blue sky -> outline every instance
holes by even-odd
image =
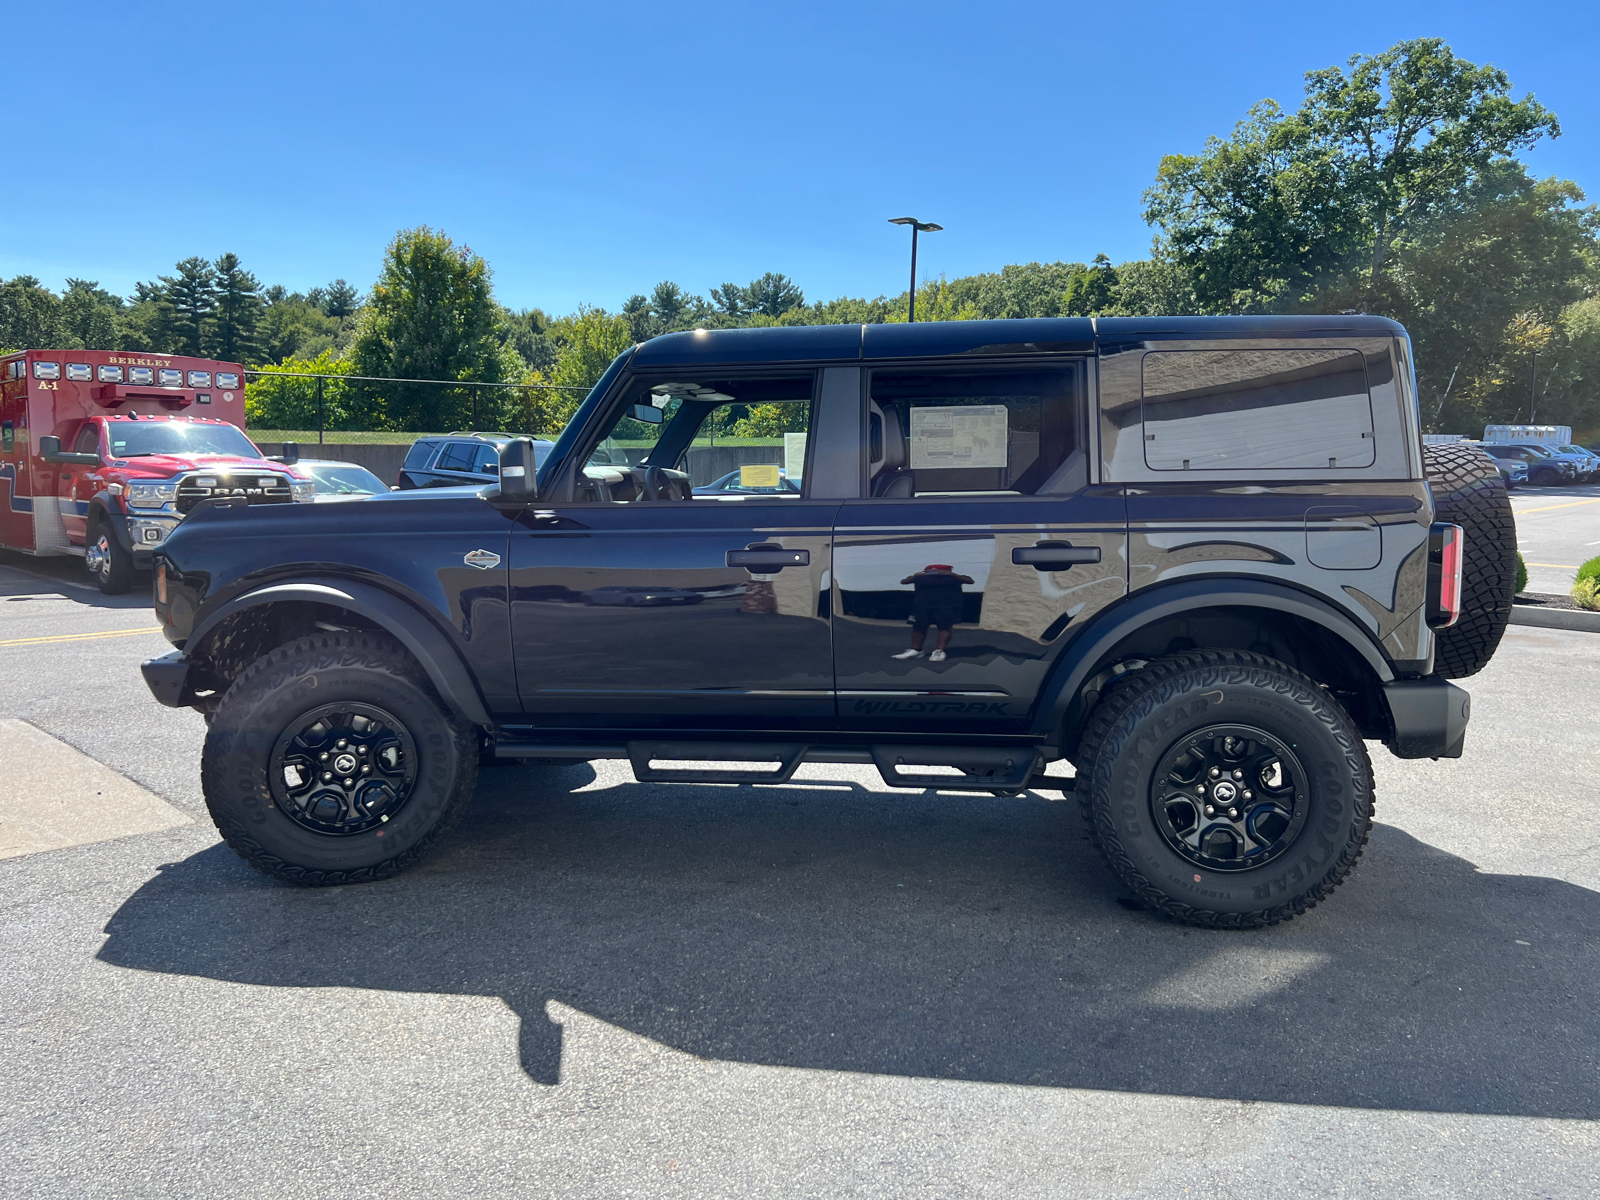
[[[123,293],[188,255],[236,252],[262,280],[304,289],[341,276],[365,289],[396,229],[424,223],[443,229],[490,260],[501,302],[565,313],[581,302],[609,307],[667,277],[696,292],[775,269],[790,274],[812,299],[897,292],[906,285],[906,235],[885,219],[908,213],[947,226],[921,243],[924,274],[963,275],[1017,261],[1141,257],[1150,245],[1139,202],[1162,153],[1197,149],[1264,96],[1298,104],[1302,73],[1415,36],[1442,35],[1463,58],[1497,65],[1559,115],[1565,135],[1531,155],[1536,172],[1571,177],[1600,200],[1600,3],[1556,2],[1525,10],[1501,3],[1181,4],[777,4],[301,3],[13,3],[5,20],[8,73],[0,129],[10,159],[0,200],[0,275],[32,273],[54,288],[76,275]]]

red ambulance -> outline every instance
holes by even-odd
[[[311,502],[315,485],[290,469],[296,455],[266,459],[246,435],[243,377],[241,365],[175,355],[85,350],[30,350],[0,357],[0,547],[34,555],[80,555],[103,592],[127,592],[139,569],[149,569],[151,554],[193,507],[213,497],[243,497],[250,503]]]

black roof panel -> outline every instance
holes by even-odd
[[[1020,354],[1076,351],[1089,353],[1094,347],[1094,329],[1089,318],[1058,318],[905,323],[870,325],[864,327],[864,358],[875,359],[956,354]]]
[[[1300,333],[1337,332],[1386,337],[1405,334],[1403,326],[1387,318],[1362,314],[1346,315],[1291,315],[1124,317],[1095,318],[1096,333],[1102,342],[1135,341],[1145,337],[1233,337],[1282,336]]]
[[[749,362],[803,362],[824,360],[859,359],[863,327],[856,325],[829,325],[732,329],[710,329],[662,335],[640,345],[629,367],[636,369],[704,364],[725,364]]]

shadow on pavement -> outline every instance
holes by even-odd
[[[1083,839],[1073,804],[873,792],[845,784],[744,788],[597,786],[587,765],[490,772],[452,843],[420,870],[380,884],[317,891],[281,886],[255,874],[221,844],[162,869],[114,914],[100,958],[123,967],[271,986],[332,986],[500,996],[522,1017],[522,1064],[534,1080],[557,1082],[561,1030],[545,1016],[550,998],[693,1055],[738,1062],[953,1079],[1328,1105],[1576,1118],[1600,1117],[1600,1026],[1595,1007],[1600,894],[1548,878],[1480,874],[1470,864],[1381,824],[1356,875],[1321,909],[1274,930],[1229,934],[1190,930],[1118,905],[1119,889]]]
[[[36,597],[57,596],[82,608],[122,609],[151,607],[151,581],[149,572],[137,572],[132,588],[128,593],[112,596],[101,593],[86,570],[80,557],[37,557],[10,551],[0,551],[0,604],[9,602],[38,604]]]

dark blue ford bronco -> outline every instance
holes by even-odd
[[[1210,927],[1270,925],[1313,907],[1348,875],[1366,844],[1374,807],[1369,741],[1405,758],[1460,756],[1468,717],[1468,694],[1450,682],[1486,665],[1507,622],[1516,565],[1506,490],[1492,461],[1472,447],[1422,447],[1409,338],[1388,319],[1345,317],[1073,319],[700,331],[658,337],[618,356],[546,456],[525,438],[506,443],[490,487],[391,493],[335,506],[273,506],[223,500],[189,516],[157,554],[154,607],[175,651],[143,668],[156,699],[207,714],[203,792],[222,835],[249,863],[282,880],[317,885],[378,879],[408,867],[444,836],[470,800],[481,759],[628,759],[639,781],[783,783],[804,762],[874,764],[891,787],[1013,794],[1072,790],[1109,868],[1152,908]],[[1044,773],[1065,758],[1076,775]]]

